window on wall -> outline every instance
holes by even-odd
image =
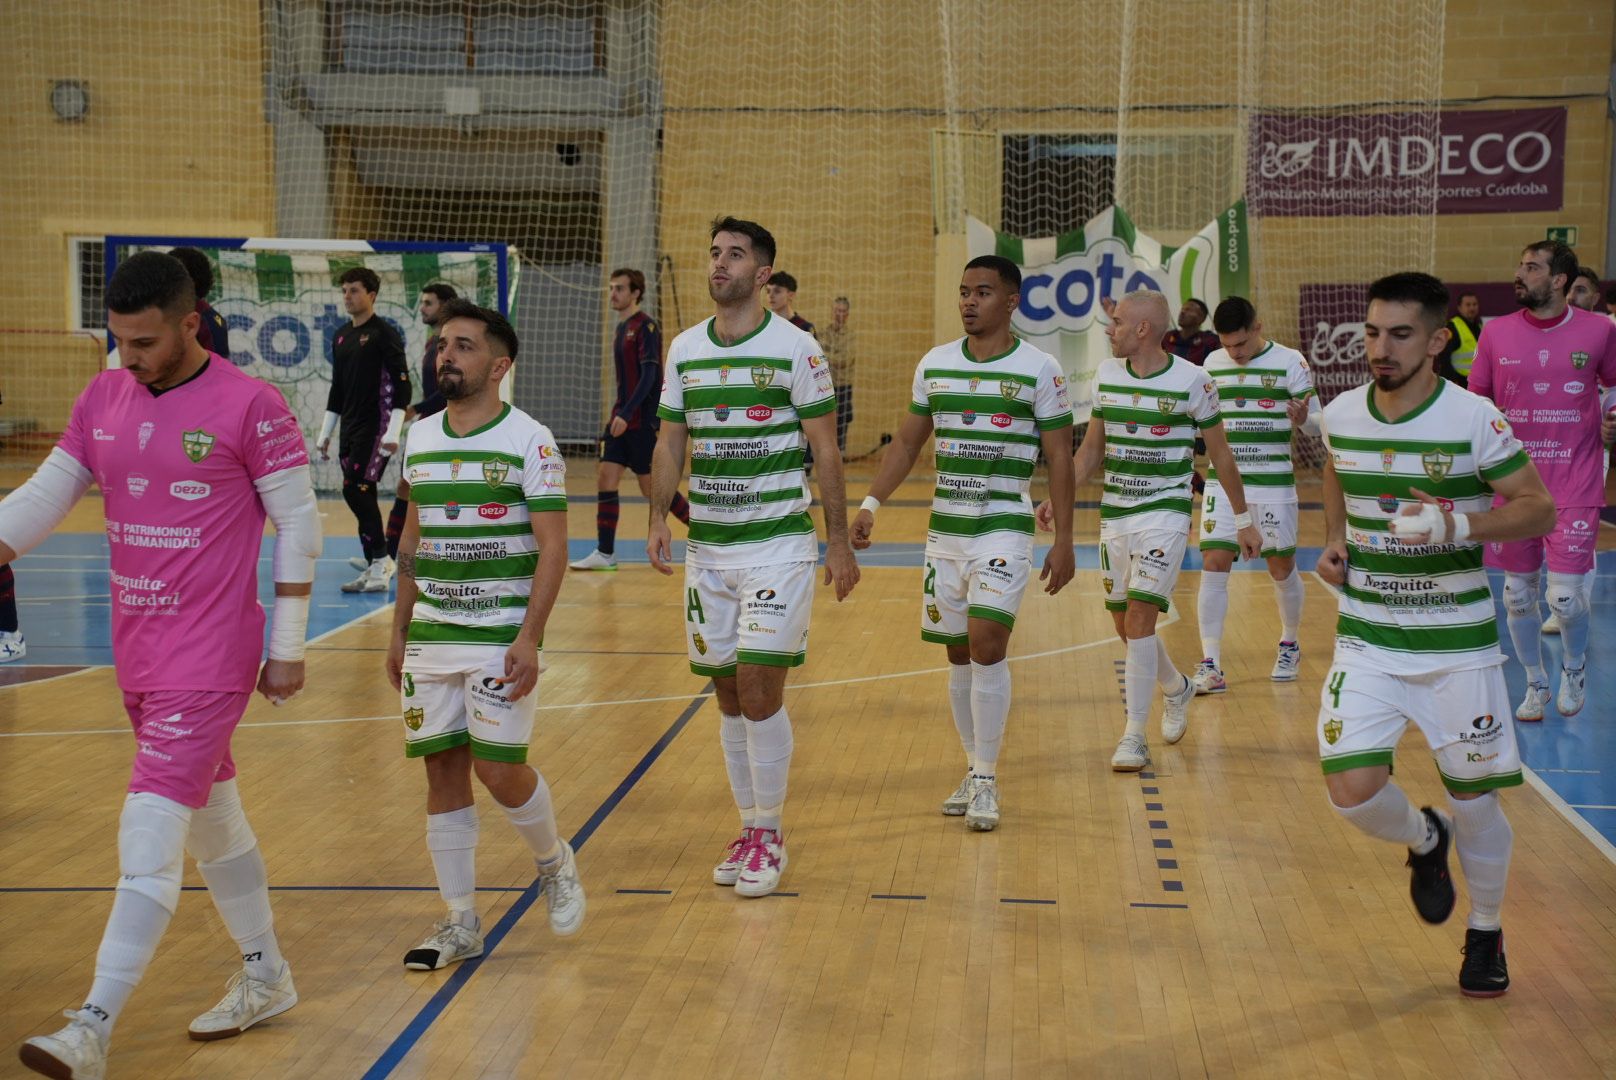
[[[69,258],[68,262],[71,330],[90,332],[104,337],[106,330],[105,287],[105,240],[101,237],[77,236],[69,238]]]

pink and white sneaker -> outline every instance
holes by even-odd
[[[777,830],[753,827],[750,831],[750,839],[743,855],[743,865],[735,884],[737,894],[751,899],[768,895],[776,890],[787,863],[783,839]]]
[[[725,858],[713,869],[713,880],[716,885],[732,886],[736,884],[745,861],[753,829],[743,828],[741,835],[727,846]]]

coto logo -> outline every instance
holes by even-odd
[[[755,405],[748,408],[746,412],[747,418],[754,421],[763,421],[768,419],[773,415],[773,411],[771,407],[763,405]]]
[[[478,510],[479,516],[485,519],[494,520],[503,518],[508,512],[508,508],[505,504],[492,502],[479,505]]]
[[[1012,419],[1008,414],[1002,413],[996,413],[991,418],[991,422],[994,426],[1002,429],[1008,427],[1012,423]]]

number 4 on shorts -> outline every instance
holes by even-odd
[[[1335,671],[1331,675],[1327,684],[1327,688],[1332,700],[1332,707],[1340,709],[1340,696],[1346,675],[1346,671]]]
[[[687,609],[686,614],[687,622],[705,624],[704,613],[698,590],[691,586],[687,591]]]

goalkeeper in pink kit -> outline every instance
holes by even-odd
[[[184,855],[189,849],[244,962],[219,1004],[192,1021],[188,1034],[198,1041],[229,1037],[296,1004],[297,995],[274,933],[264,862],[237,793],[229,740],[255,689],[277,704],[301,690],[309,590],[322,540],[303,435],[280,393],[198,344],[195,288],[180,261],[155,251],[135,254],[121,264],[105,289],[110,327],[124,367],[97,375],[76,401],[67,430],[34,475],[0,504],[0,564],[25,553],[45,539],[93,482],[102,490],[110,552],[114,667],[137,745],[118,832],[119,876],[89,995],[59,1031],[27,1040],[19,1050],[23,1064],[48,1076],[92,1080],[103,1077],[111,1029],[149,963],[179,901]],[[268,658],[262,665],[265,615],[257,600],[259,552],[266,514],[275,524],[275,601]]]
[[[1616,323],[1568,305],[1567,293],[1577,274],[1577,258],[1567,245],[1543,240],[1524,248],[1514,284],[1520,311],[1488,322],[1481,333],[1470,375],[1469,390],[1494,401],[1531,457],[1555,502],[1558,519],[1555,531],[1540,539],[1487,544],[1486,564],[1505,572],[1504,596],[1511,639],[1527,674],[1528,688],[1515,716],[1522,721],[1541,721],[1550,696],[1542,655],[1538,601],[1541,589],[1561,626],[1564,660],[1555,705],[1564,718],[1577,714],[1585,702],[1585,667],[1589,629],[1589,586],[1604,495],[1605,435],[1611,425],[1601,401],[1601,389],[1616,386]]]

